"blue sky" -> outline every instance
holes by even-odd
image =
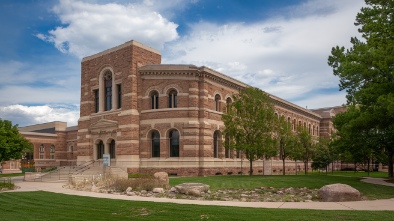
[[[20,0],[0,0],[0,27],[2,31],[0,41],[0,118],[11,120],[21,126],[58,120],[68,122],[69,126],[76,125],[79,117],[80,82],[80,61],[84,57],[118,45],[130,40],[135,40],[162,51],[162,62],[168,64],[194,64],[200,66],[204,65],[303,107],[316,108],[342,105],[346,102],[345,93],[338,91],[338,81],[327,64],[327,59],[333,46],[337,45],[350,47],[350,37],[359,35],[354,24],[355,16],[364,5],[364,0],[198,0]]]

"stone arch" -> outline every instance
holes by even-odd
[[[167,85],[163,90],[163,93],[167,95],[171,90],[175,90],[178,94],[184,92],[182,91],[180,86],[176,84],[169,84],[171,85]]]
[[[145,93],[145,97],[148,98],[152,92],[153,91],[157,91],[159,95],[162,95],[162,91],[160,87],[156,86],[152,86],[148,88]]]

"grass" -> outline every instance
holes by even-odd
[[[97,221],[104,220],[205,220],[275,220],[283,221],[290,220],[294,221],[301,220],[310,220],[319,221],[338,220],[336,221],[349,220],[359,221],[368,220],[394,220],[394,211],[332,211],[310,210],[284,209],[269,209],[211,206],[185,205],[167,203],[161,203],[129,201],[95,198],[67,195],[39,191],[35,192],[12,192],[0,193],[0,197],[1,213],[0,220],[22,220],[26,221],[31,220],[93,220]]]
[[[7,174],[2,174],[1,172],[0,177],[0,178],[3,177],[11,177],[20,176],[24,176],[24,174],[23,173],[19,173]]]
[[[170,178],[170,186],[174,186],[178,184],[187,182],[202,183],[210,185],[211,190],[224,189],[252,189],[264,186],[265,187],[283,188],[292,187],[306,187],[312,189],[319,189],[325,185],[337,183],[347,184],[360,191],[364,197],[370,200],[377,199],[381,199],[394,198],[394,188],[389,186],[376,185],[367,183],[361,182],[361,177],[357,176],[344,176],[340,173],[339,176],[327,175],[312,174],[308,175],[289,175],[283,176],[279,175],[269,176],[240,176],[236,175],[232,176],[221,176],[199,177],[184,177]]]

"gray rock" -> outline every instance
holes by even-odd
[[[139,191],[142,193],[140,194],[147,194],[147,192],[148,191],[144,190]]]
[[[154,175],[154,177],[158,179],[160,187],[161,186],[167,188],[169,187],[169,180],[168,173],[164,172],[156,172]]]
[[[125,192],[127,193],[132,191],[132,188],[130,187],[128,187]]]
[[[137,194],[134,192],[127,192],[126,195],[129,196],[135,196]]]
[[[324,202],[334,202],[353,201],[360,201],[361,199],[361,195],[359,191],[352,187],[348,185],[344,184],[332,184],[330,185],[326,185],[319,189],[318,194],[319,199]]]
[[[155,188],[151,191],[154,193],[164,193],[164,189],[162,188]]]
[[[176,186],[175,187],[178,192],[186,195],[199,196],[201,196],[201,193],[204,192],[208,192],[209,190],[209,186],[205,184],[199,183],[184,183]]]

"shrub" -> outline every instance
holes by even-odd
[[[6,189],[13,190],[15,187],[14,183],[6,182],[2,183],[4,182],[0,182],[0,190],[2,189]]]

